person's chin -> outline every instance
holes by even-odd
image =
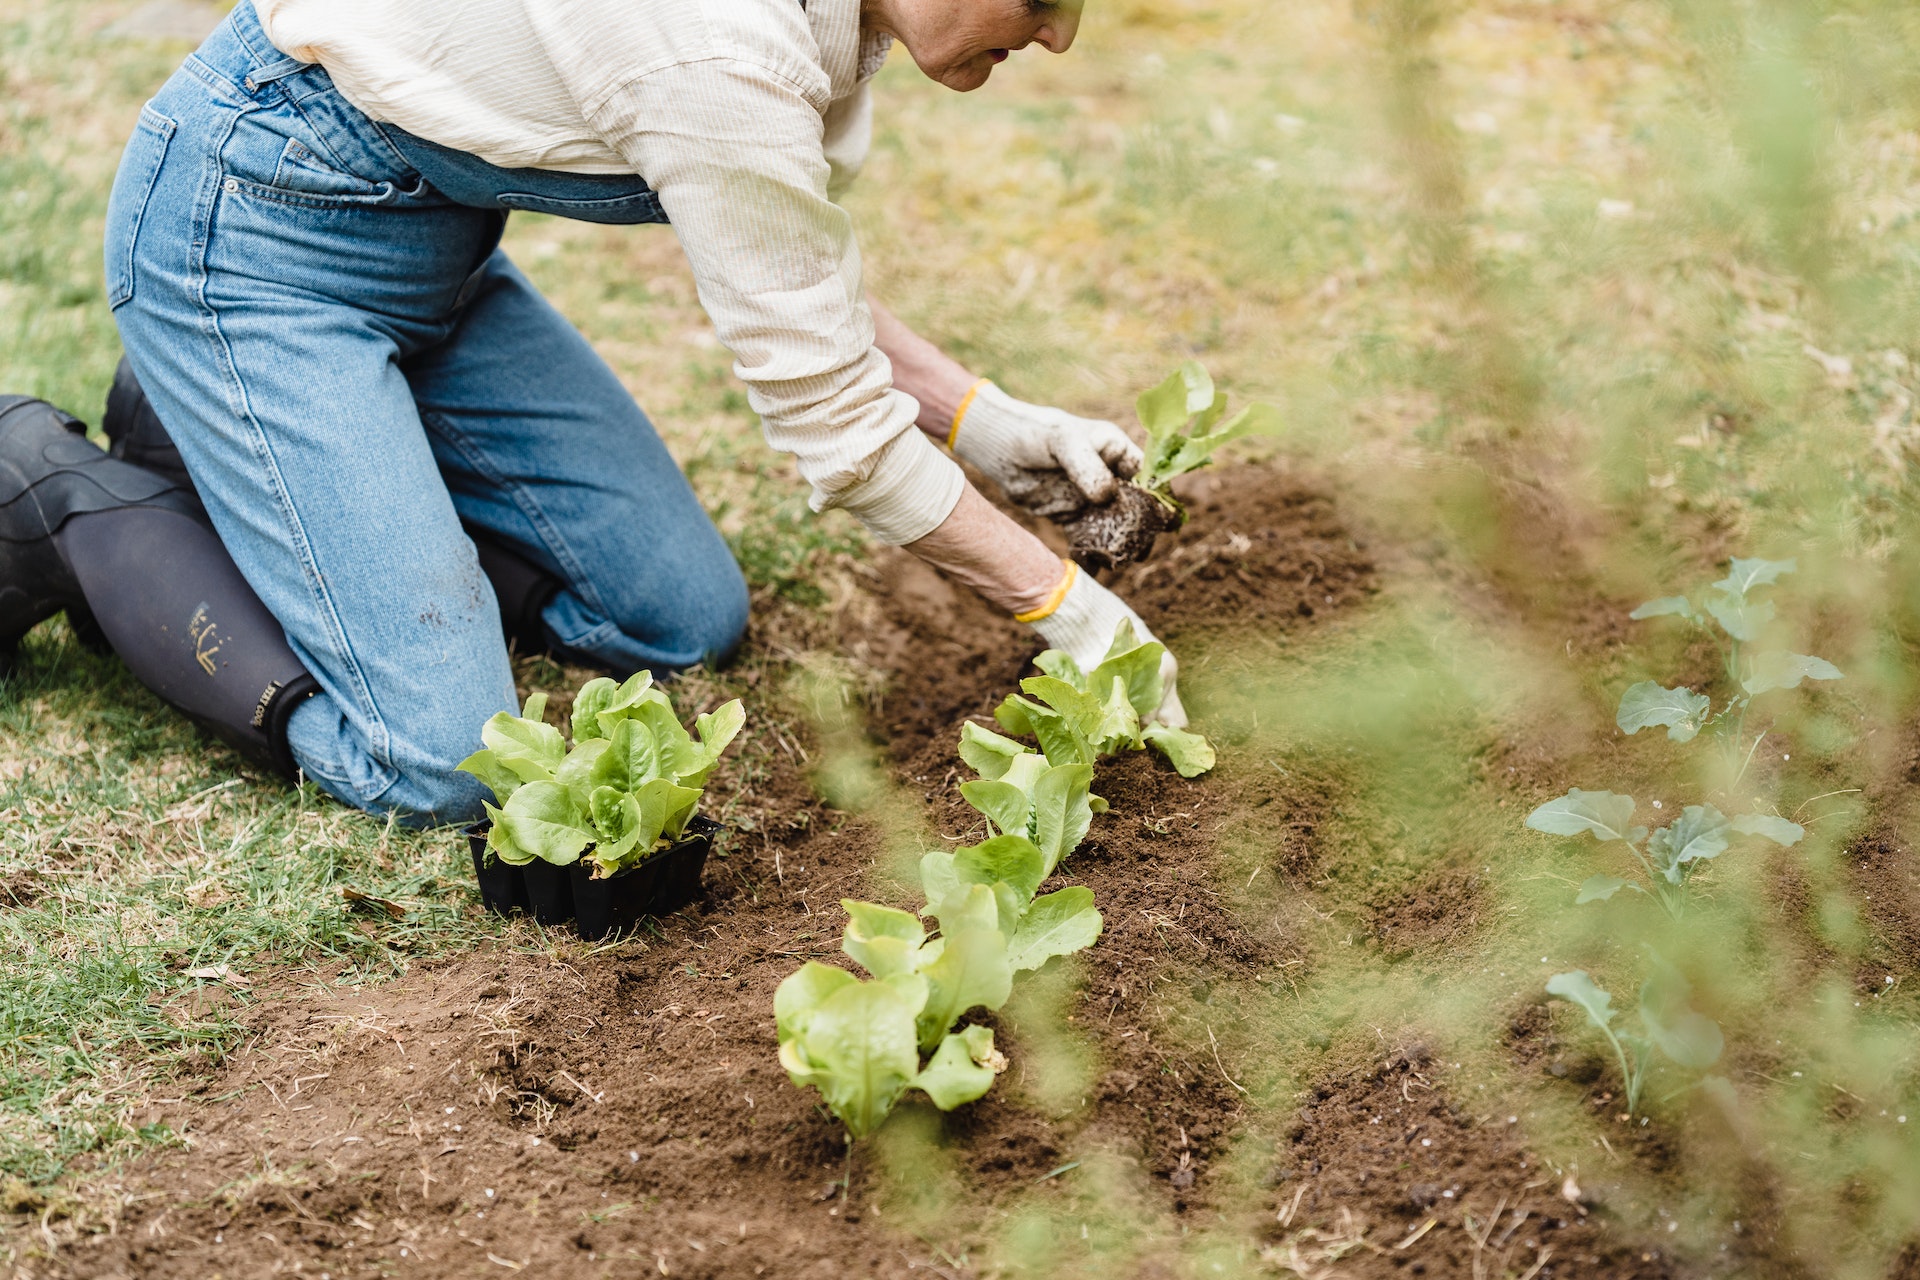
[[[983,56],[948,70],[935,77],[945,86],[958,92],[969,92],[985,85],[988,81],[995,63]]]

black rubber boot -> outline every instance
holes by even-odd
[[[109,441],[111,456],[136,464],[157,473],[190,493],[194,492],[194,486],[176,446],[157,416],[136,377],[128,360],[123,356],[118,365],[108,396],[101,426]]]
[[[518,548],[473,524],[462,522],[474,544],[481,567],[495,590],[505,637],[521,655],[558,652],[541,618],[541,612],[563,586],[560,580],[525,557]],[[127,360],[123,357],[116,371],[101,428],[110,440],[112,456],[134,462],[168,477],[193,494],[192,482],[175,444],[159,420]]]
[[[78,581],[105,638],[141,683],[257,766],[291,779],[298,771],[287,742],[287,721],[298,706],[319,687],[287,644],[284,631],[247,584],[217,534],[198,516],[171,509],[132,506],[75,517],[59,533],[56,543]]]
[[[520,554],[518,550],[469,524],[464,526],[474,544],[480,566],[493,587],[500,610],[503,635],[520,654],[546,654],[557,650],[540,614],[562,587],[561,581]]]
[[[0,397],[0,651],[9,655],[26,630],[63,609],[88,618],[141,682],[257,765],[291,777],[296,769],[286,742],[286,722],[293,709],[318,687],[287,645],[283,631],[249,588],[189,491],[146,468],[112,457],[84,438],[84,426],[47,403],[22,397]]]
[[[189,497],[167,479],[111,458],[85,438],[85,424],[46,402],[23,396],[0,396],[0,671],[9,665],[20,638],[38,623],[68,608],[85,614],[80,587],[52,542],[54,534],[75,515],[146,503],[186,510],[194,509]]]

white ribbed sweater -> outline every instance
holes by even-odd
[[[285,54],[324,66],[347,99],[371,117],[502,166],[640,175],[658,194],[691,265],[702,303],[730,351],[772,447],[794,454],[817,509],[842,505],[888,543],[911,542],[939,525],[965,485],[957,465],[913,425],[919,406],[892,386],[890,364],[875,347],[850,217],[832,200],[864,163],[870,136],[869,78],[884,60],[888,42],[861,29],[856,0],[715,0],[254,0],[269,38]]]

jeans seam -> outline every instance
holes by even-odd
[[[320,609],[336,659],[351,681],[353,690],[370,730],[369,754],[385,774],[377,789],[365,798],[371,803],[399,781],[399,772],[391,762],[391,736],[372,695],[370,684],[354,655],[323,578],[315,565],[305,528],[293,506],[262,426],[254,415],[230,345],[220,325],[219,314],[208,295],[211,278],[209,258],[225,148],[241,116],[253,107],[235,109],[209,151],[205,177],[193,211],[193,295],[201,314],[201,327],[215,350],[215,362],[226,385],[230,411],[249,428],[250,444],[293,540],[293,548],[309,590]]]
[[[454,448],[480,473],[511,498],[515,506],[534,528],[549,552],[561,563],[568,587],[612,626],[612,611],[601,597],[569,544],[526,487],[510,479],[493,467],[484,450],[479,448],[443,414],[422,410],[421,421]]]

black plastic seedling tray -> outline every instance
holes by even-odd
[[[593,941],[634,926],[643,917],[671,914],[699,896],[704,865],[720,823],[698,815],[690,820],[683,838],[640,865],[606,879],[590,879],[592,865],[585,858],[564,868],[539,860],[517,867],[490,857],[486,845],[489,823],[475,824],[466,831],[485,907],[503,917],[519,911],[550,927],[572,922],[582,938]]]

